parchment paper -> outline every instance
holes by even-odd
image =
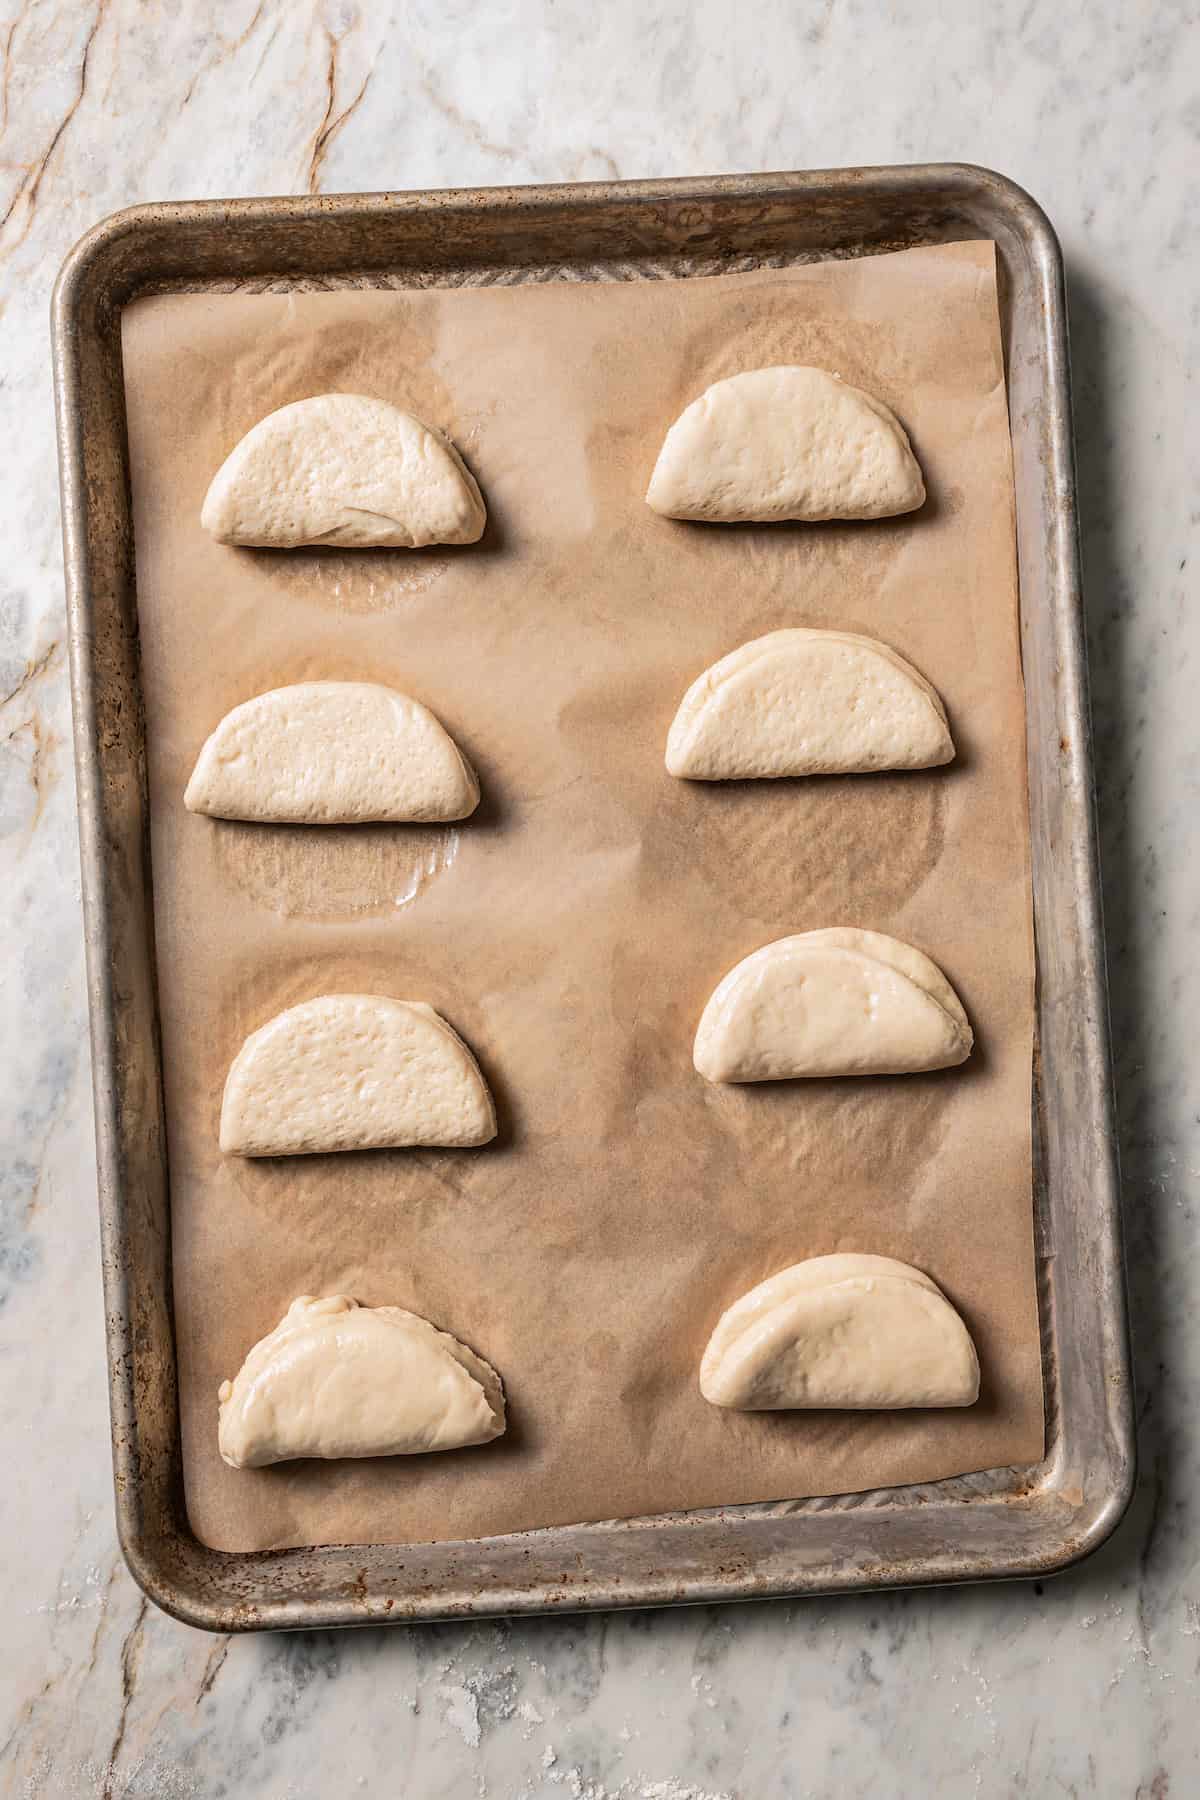
[[[199,1538],[228,1550],[331,1541],[422,1541],[706,1505],[851,1491],[1038,1459],[1044,1445],[1032,1235],[1030,1117],[1033,957],[1010,456],[992,245],[972,243],[861,260],[681,281],[147,299],[126,313],[125,336],[187,1503]],[[441,1456],[232,1472],[216,1452],[216,1389],[298,1293],[340,1291],[421,1311],[492,1360],[507,1384],[511,1428],[498,1444]],[[223,1077],[245,1034],[302,997],[349,988],[429,1000],[474,1046],[497,1098],[502,1133],[489,1149],[240,1161],[217,1153]],[[980,1351],[984,1393],[974,1409],[941,1413],[735,1415],[701,1401],[696,1365],[718,1314],[748,1287],[794,1260],[843,1249],[897,1256],[929,1271],[963,1312]],[[270,408],[330,388],[384,395],[451,432],[483,485],[491,523],[480,547],[413,554],[239,551],[214,544],[198,526],[205,485],[228,450]],[[669,523],[641,500],[666,427],[716,377],[779,360],[835,369],[892,405],[910,430],[931,495],[918,515],[872,524],[730,528]],[[674,782],[662,766],[666,732],[683,690],[706,665],[749,637],[794,623],[876,634],[910,658],[945,696],[959,753],[952,768],[911,775],[718,785]],[[928,1076],[717,1089],[692,1070],[691,1037],[709,991],[737,959],[776,936],[835,923],[887,930],[931,952],[958,988],[978,1034],[968,1065]],[[392,683],[433,707],[479,769],[485,798],[477,816],[454,828],[273,828],[190,817],[181,794],[202,740],[231,706],[269,687],[318,676]]]

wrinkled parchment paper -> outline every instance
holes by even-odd
[[[682,281],[146,299],[126,313],[125,335],[187,1502],[199,1538],[231,1550],[332,1541],[421,1541],[714,1504],[859,1490],[1038,1459],[1043,1430],[1032,1236],[1030,1114],[1033,959],[1010,458],[992,246],[972,243],[861,260]],[[422,1458],[230,1471],[216,1452],[217,1388],[298,1294],[338,1292],[417,1309],[488,1357],[503,1374],[511,1408],[508,1436],[490,1447]],[[343,989],[429,1000],[473,1045],[496,1095],[502,1132],[489,1149],[243,1161],[218,1155],[217,1124],[225,1071],[247,1033],[300,998]],[[701,1401],[696,1367],[717,1315],[752,1284],[799,1258],[846,1249],[896,1256],[930,1271],[965,1315],[983,1362],[981,1403],[948,1413],[731,1415]],[[228,450],[268,409],[323,390],[381,394],[451,432],[483,486],[491,522],[479,547],[420,553],[269,552],[219,547],[198,525],[205,485]],[[662,436],[681,408],[715,378],[776,361],[817,362],[884,398],[908,426],[931,493],[920,514],[872,524],[730,528],[669,523],[641,501]],[[663,745],[678,699],[702,668],[751,636],[794,623],[876,634],[911,659],[945,696],[959,753],[952,768],[898,776],[692,786],[665,775]],[[709,991],[738,958],[776,936],[835,923],[885,929],[931,952],[958,988],[979,1036],[969,1065],[926,1076],[717,1089],[692,1071],[691,1036]],[[269,687],[319,676],[390,682],[433,707],[479,769],[485,798],[477,816],[453,828],[280,828],[216,822],[185,813],[181,794],[204,737],[231,706]]]

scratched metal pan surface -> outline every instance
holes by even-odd
[[[634,183],[146,205],[100,223],[69,256],[54,292],[53,329],[117,1521],[127,1563],[149,1597],[183,1621],[219,1632],[730,1600],[1046,1574],[1084,1557],[1114,1529],[1132,1492],[1134,1455],[1077,533],[1063,265],[1054,232],[1033,200],[1001,176],[969,166],[938,165]],[[869,1494],[708,1510],[436,1545],[316,1548],[234,1555],[211,1551],[191,1536],[184,1507],[171,1294],[169,1210],[152,928],[146,785],[120,341],[121,308],[146,291],[331,287],[699,274],[778,260],[850,256],[986,235],[998,245],[1015,467],[1038,969],[1038,1041],[1035,1072],[1035,1202],[1048,1434],[1046,1458],[1037,1465]]]

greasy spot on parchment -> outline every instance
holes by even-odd
[[[290,550],[238,549],[232,553],[249,559],[292,599],[300,599],[335,612],[365,614],[390,610],[431,587],[447,571],[447,556],[435,549],[412,550],[368,549],[348,552],[332,548],[316,547]]]
[[[762,920],[773,936],[836,924],[878,925],[917,893],[939,861],[944,845],[950,776],[938,771],[707,783],[674,782],[665,796],[659,824],[676,839],[700,840],[699,866],[747,916]],[[869,916],[847,919],[841,898],[848,889],[869,897]]]
[[[253,1206],[302,1238],[310,1234],[318,1239],[328,1225],[330,1206],[339,1204],[349,1170],[353,1172],[355,1218],[377,1221],[379,1231],[394,1241],[397,1231],[417,1228],[447,1207],[478,1203],[473,1190],[482,1182],[484,1192],[495,1183],[495,1161],[504,1148],[428,1149],[413,1147],[254,1159],[232,1156],[224,1159],[217,1183],[231,1182]],[[343,1275],[325,1259],[313,1264],[310,1279],[319,1291],[333,1291]]]
[[[836,1229],[840,1182],[829,1178],[830,1160],[834,1160],[841,1181],[880,1188],[897,1204],[909,1204],[920,1175],[945,1138],[948,1110],[963,1074],[955,1069],[924,1074],[876,1077],[865,1080],[801,1080],[745,1084],[704,1084],[711,1124],[731,1134],[743,1151],[740,1164],[744,1179],[777,1178],[781,1170],[794,1177],[797,1212],[818,1209],[826,1231]],[[825,1173],[818,1189],[805,1178],[818,1156]]]
[[[459,843],[458,830],[443,825],[404,825],[292,826],[213,820],[215,861],[224,879],[262,907],[281,916],[333,921],[391,913],[414,902],[437,876],[454,863]]]
[[[815,366],[864,389],[899,411],[902,395],[891,393],[886,376],[880,373],[896,365],[894,328],[879,320],[863,321],[830,312],[817,291],[788,284],[786,306],[781,307],[778,293],[768,287],[745,290],[722,316],[678,339],[678,361],[693,373],[697,391],[681,397],[680,409],[709,385],[751,369],[788,365]]]

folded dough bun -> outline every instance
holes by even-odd
[[[481,538],[487,514],[478,486],[453,445],[438,431],[382,399],[335,392],[287,404],[258,422],[236,445],[213,478],[201,511],[201,526],[223,543],[281,548],[317,545],[418,548],[435,544],[469,544]]]
[[[333,1459],[415,1454],[486,1443],[505,1430],[505,1406],[500,1377],[482,1358],[420,1316],[395,1307],[366,1308],[344,1295],[297,1298],[276,1328],[252,1347],[234,1380],[221,1383],[218,1436],[221,1457],[234,1468],[256,1467],[300,1457]]]
[[[874,519],[912,511],[925,501],[924,481],[902,425],[885,404],[823,369],[800,366],[776,366],[744,372],[714,384],[682,413],[665,438],[645,497],[652,510],[673,518],[721,522],[848,519]]]
[[[940,969],[920,951],[883,933],[833,927],[779,939],[744,958],[718,984],[704,1009],[695,1038],[694,1065],[711,1082],[751,1082],[802,1077],[908,1073],[957,1065],[970,1054],[974,1036],[959,998]]]
[[[416,700],[383,685],[363,682],[313,681],[268,691],[234,708],[221,721],[203,746],[183,798],[189,810],[228,819],[307,824],[450,821],[467,817],[479,803],[479,786],[473,770],[435,716]]]
[[[773,632],[740,646],[706,670],[687,691],[668,735],[666,765],[672,776],[716,780],[925,768],[950,762],[955,752],[942,703],[935,689],[899,654],[870,637],[835,631],[791,627]]]
[[[220,1123],[221,1151],[255,1157],[408,1146],[478,1146],[496,1136],[496,1118],[490,1093],[471,1050],[430,1005],[373,995],[331,994],[309,1000],[282,1012],[248,1037],[230,1067],[225,1084]]]
[[[717,1324],[700,1364],[701,1394],[714,1405],[751,1411],[794,1408],[856,1409],[969,1406],[979,1397],[979,1367],[974,1347],[962,1320],[933,1281],[919,1270],[886,1257],[843,1254],[815,1258],[790,1267],[751,1290],[726,1311]]]

